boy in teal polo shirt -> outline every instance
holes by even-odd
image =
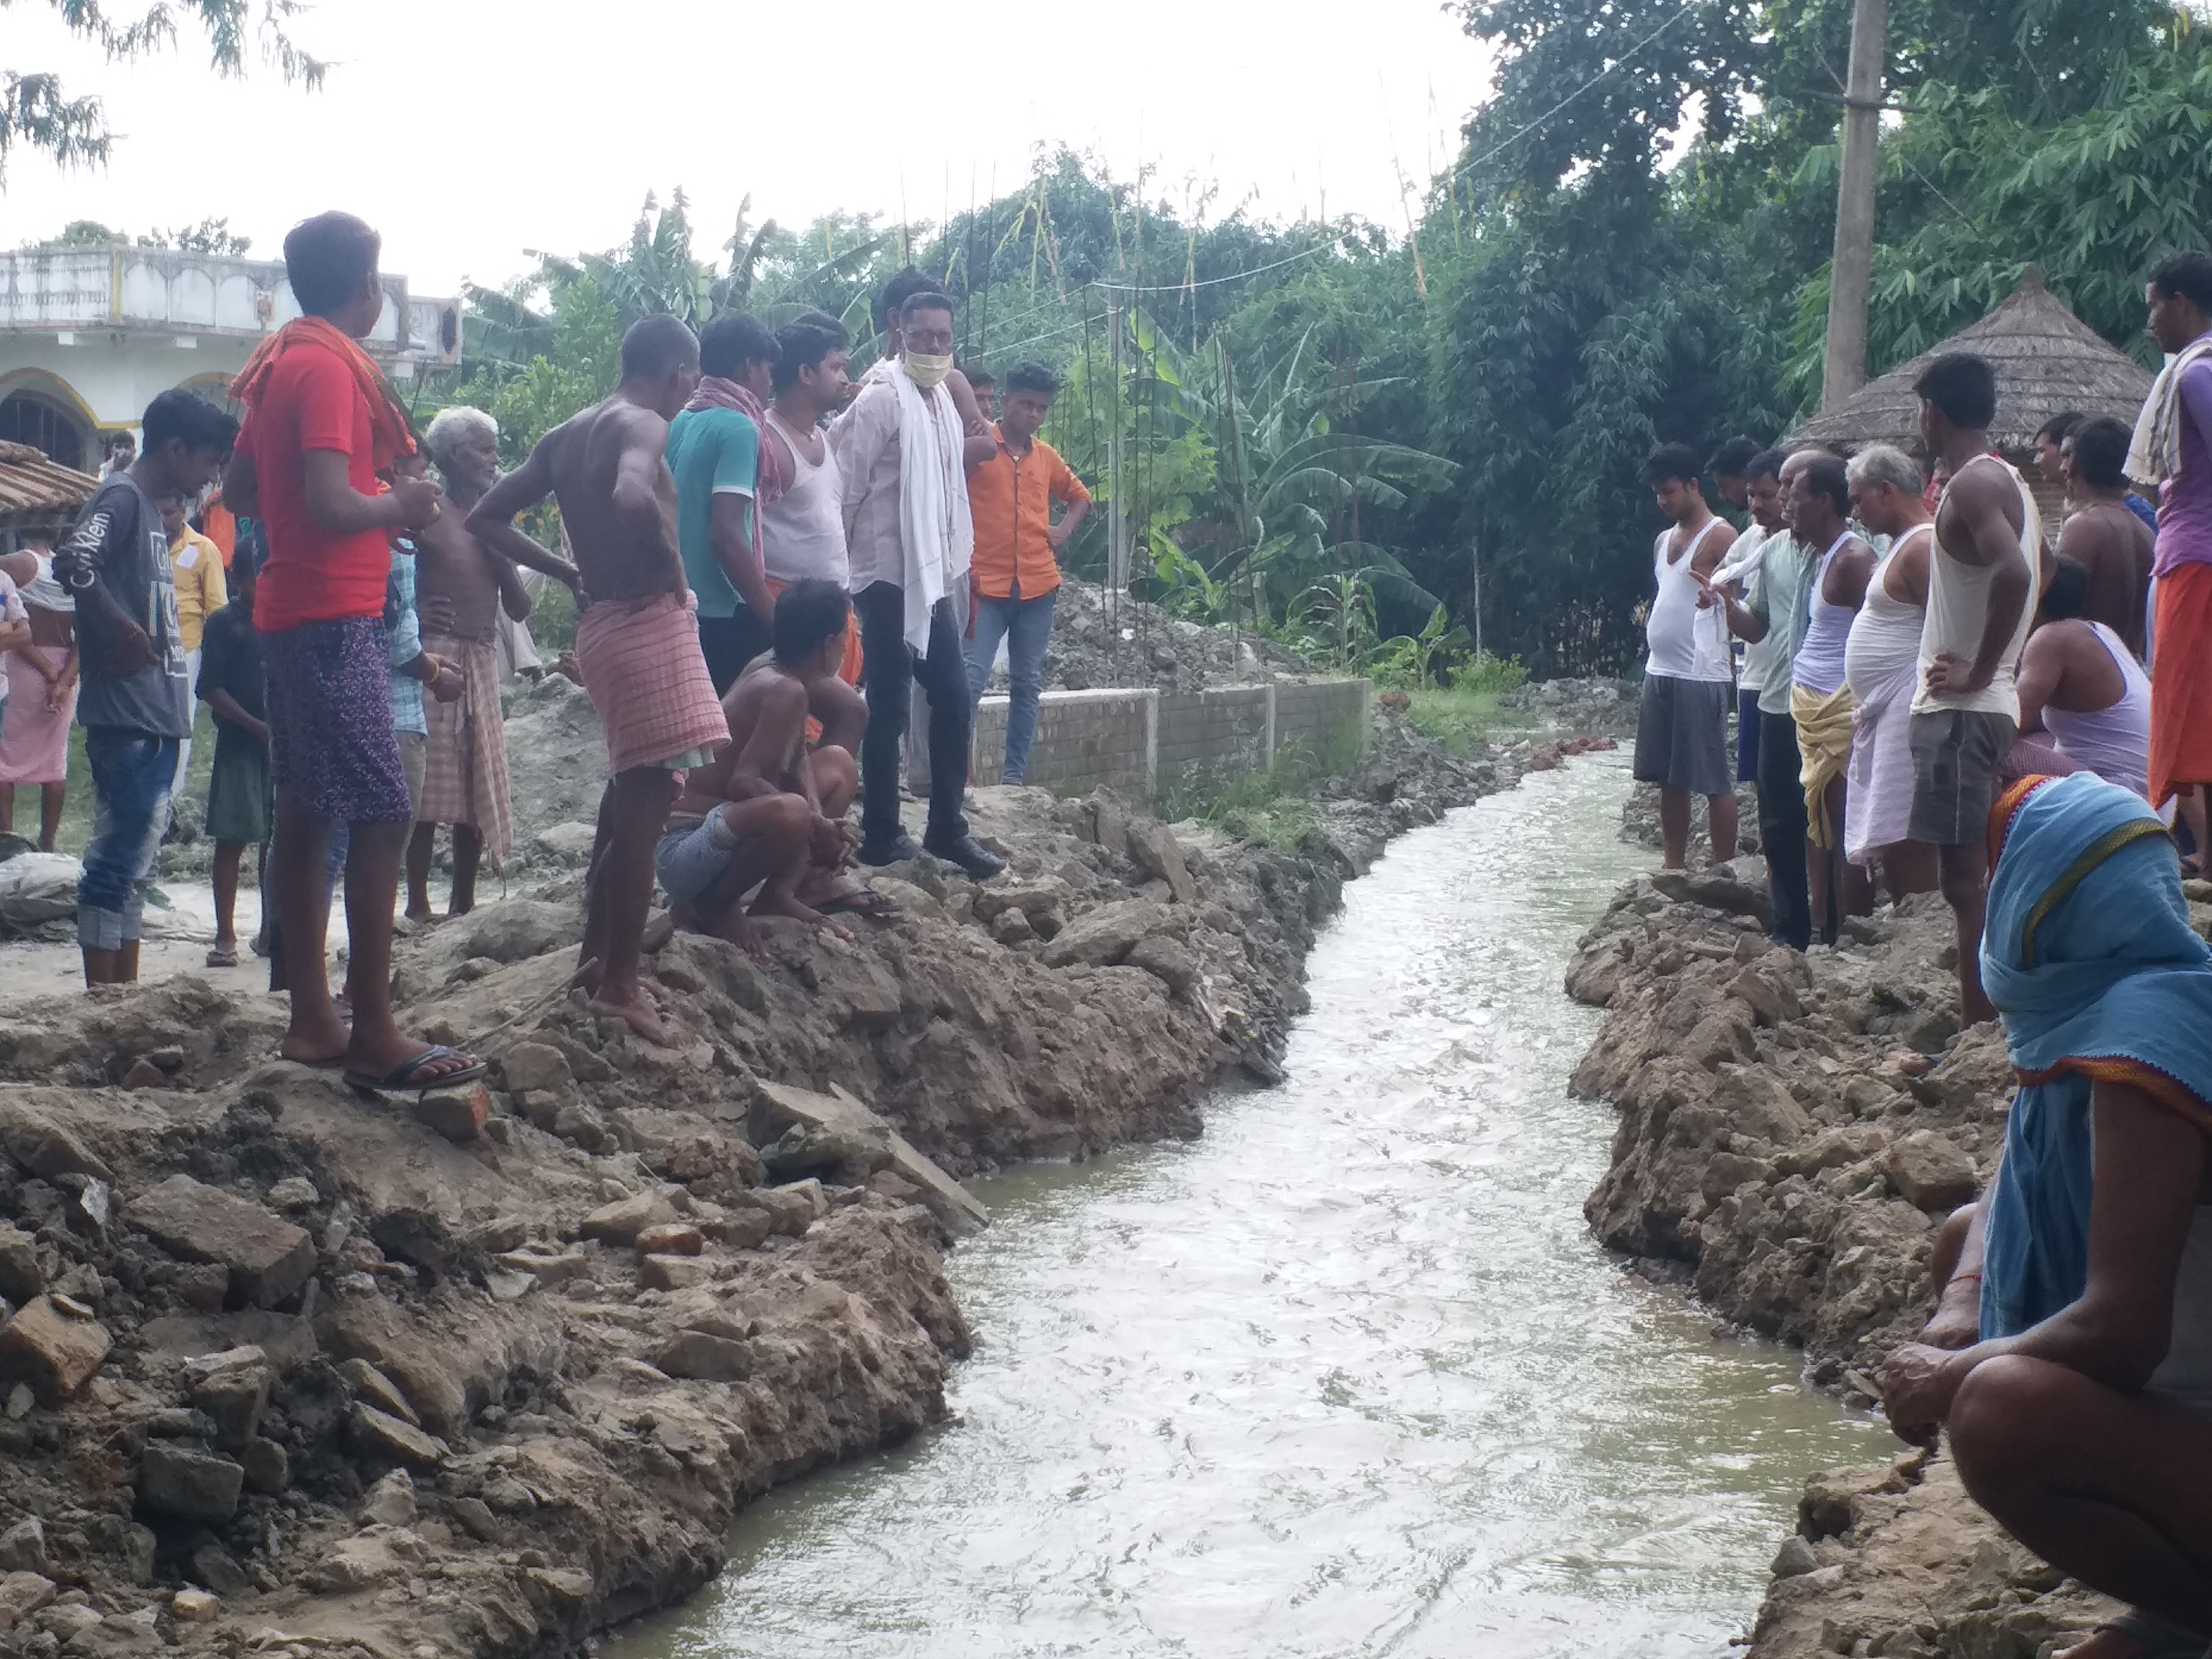
[[[761,476],[761,426],[778,348],[771,331],[750,314],[732,313],[713,321],[700,337],[701,378],[697,391],[671,425],[665,451],[676,485],[678,541],[687,580],[696,598],[701,647],[717,692],[725,692],[750,659],[771,647],[774,602],[763,572],[757,507],[775,491]]]

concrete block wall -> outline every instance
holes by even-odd
[[[1164,781],[1201,766],[1241,771],[1264,769],[1279,755],[1297,755],[1300,765],[1316,771],[1354,764],[1367,747],[1370,685],[1366,680],[1285,681],[1169,695],[1150,689],[1043,692],[1027,781],[1063,794],[1079,794],[1103,786],[1151,799]],[[973,738],[973,774],[979,782],[995,782],[1003,771],[1006,697],[994,694],[981,700]]]
[[[1153,751],[1158,714],[1158,693],[1150,690],[1046,691],[1041,697],[1037,730],[1031,753],[1027,781],[1072,796],[1104,787],[1149,797],[1154,775]],[[1006,697],[987,695],[979,707],[972,744],[972,770],[978,782],[996,783],[1003,773]]]
[[[1297,757],[1300,765],[1317,774],[1349,769],[1365,752],[1369,732],[1368,702],[1372,684],[1364,679],[1284,681],[1275,684],[1274,754]]]

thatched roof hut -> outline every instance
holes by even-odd
[[[1791,434],[1792,442],[1820,442],[1847,453],[1872,443],[1888,443],[1916,455],[1923,451],[1913,381],[1933,357],[1955,349],[1976,353],[1992,363],[1997,376],[1997,416],[1990,437],[2005,456],[2028,473],[2046,514],[2056,521],[2057,487],[2046,485],[2033,471],[2033,434],[2052,417],[2069,410],[2117,417],[2132,426],[2152,383],[2152,375],[2080,320],[2047,289],[2039,271],[2030,267],[2012,295],[1991,313],[1935,348],[1879,377],[1842,402],[1809,418]]]

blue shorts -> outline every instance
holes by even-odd
[[[694,906],[726,870],[738,844],[738,837],[726,827],[722,811],[716,810],[697,823],[672,830],[664,834],[656,853],[656,869],[661,886],[673,902]]]

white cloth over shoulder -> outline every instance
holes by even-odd
[[[964,432],[950,394],[939,387],[935,395],[926,394],[912,378],[902,360],[894,364],[889,377],[899,403],[900,525],[903,564],[904,638],[918,657],[927,655],[933,607],[971,568],[974,534],[963,465]]]
[[[2129,477],[2154,487],[2177,475],[2180,465],[2180,379],[2185,370],[2194,362],[2212,356],[2212,337],[2203,337],[2191,343],[2160,371],[2140,412],[2124,470]]]

